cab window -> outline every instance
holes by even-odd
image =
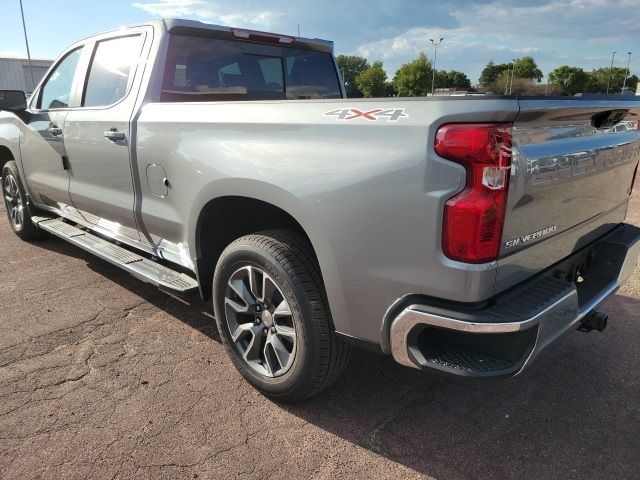
[[[171,34],[160,100],[166,102],[239,100],[318,99],[341,98],[341,88],[331,53],[277,45],[272,45],[175,34]]]
[[[67,54],[56,66],[48,77],[41,90],[38,103],[36,108],[49,110],[54,109],[68,108],[70,100],[74,77],[82,49],[81,47]]]
[[[82,105],[88,107],[108,106],[116,103],[126,96],[132,77],[142,49],[142,35],[136,35],[97,42],[91,63]]]

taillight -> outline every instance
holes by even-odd
[[[466,188],[460,193],[448,200],[445,205],[442,241],[442,247],[446,256],[455,260],[470,263],[483,263],[497,259],[500,249],[506,206],[511,158],[511,124],[447,124],[438,129],[435,140],[435,152],[441,157],[463,165],[466,170]]]

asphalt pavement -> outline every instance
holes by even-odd
[[[56,238],[30,243],[21,242],[9,229],[4,210],[0,208],[0,479],[130,478],[432,478],[440,480],[467,479],[640,479],[640,273],[600,308],[610,314],[607,331],[586,334],[573,331],[548,348],[525,373],[513,379],[468,384],[402,367],[387,357],[355,350],[345,375],[334,387],[303,405],[276,405],[253,390],[236,372],[226,356],[216,331],[210,305],[195,297],[175,298]],[[636,190],[629,219],[640,226],[640,196]]]

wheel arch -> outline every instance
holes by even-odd
[[[342,321],[346,314],[346,308],[335,258],[329,241],[320,222],[315,218],[301,199],[275,186],[257,182],[251,188],[247,188],[247,180],[237,183],[228,179],[214,187],[217,196],[209,195],[208,200],[199,202],[199,207],[193,210],[190,220],[189,249],[192,254],[203,298],[210,298],[213,272],[220,256],[225,247],[234,240],[244,235],[258,231],[276,228],[282,228],[298,232],[308,240],[317,259],[325,286],[336,331],[341,331]],[[246,190],[253,190],[261,195],[250,195]]]
[[[7,162],[12,160],[16,160],[16,157],[13,153],[7,146],[0,144],[0,170],[2,169]]]

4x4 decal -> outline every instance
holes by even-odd
[[[376,121],[380,119],[389,122],[395,122],[404,117],[409,117],[404,108],[392,109],[387,109],[379,108],[367,111],[363,111],[355,108],[346,108],[342,109],[338,109],[327,112],[323,115],[336,117],[336,120],[346,120],[362,119],[370,121]]]

